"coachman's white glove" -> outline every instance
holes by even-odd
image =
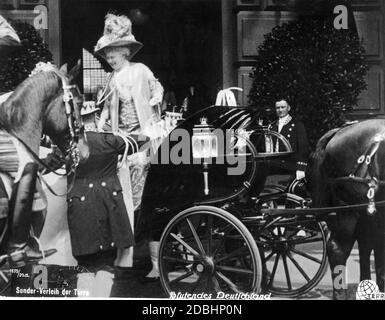
[[[305,172],[303,171],[298,171],[300,170],[296,171],[296,179],[299,180],[304,179],[305,177]]]
[[[162,96],[159,95],[154,97],[149,101],[150,106],[155,106],[161,103],[162,103]]]

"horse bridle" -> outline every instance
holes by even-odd
[[[76,120],[76,113],[74,105],[74,96],[71,90],[74,89],[80,94],[78,87],[75,85],[67,85],[64,79],[62,77],[63,85],[63,101],[65,105],[67,120],[71,138],[70,142],[69,147],[66,151],[65,157],[69,154],[72,161],[71,167],[70,171],[65,174],[69,175],[75,172],[80,162],[80,152],[78,148],[79,137],[84,129],[84,126]]]
[[[80,162],[80,152],[78,146],[79,138],[81,133],[84,129],[83,125],[77,121],[76,112],[74,104],[74,95],[71,90],[76,90],[78,96],[81,96],[79,89],[76,85],[68,85],[66,79],[56,70],[50,70],[53,72],[62,80],[63,100],[65,106],[65,110],[70,136],[69,147],[65,150],[64,157],[66,160],[69,154],[71,161],[71,165],[70,170],[66,170],[66,173],[63,174],[52,168],[48,164],[41,160],[37,154],[20,138],[16,135],[12,134],[26,149],[40,166],[45,168],[41,174],[39,174],[40,178],[52,194],[56,196],[66,196],[68,193],[61,195],[56,194],[44,179],[42,175],[47,171],[56,175],[64,177],[67,177],[73,174],[71,186],[68,190],[71,190],[73,186],[76,174],[76,169]]]

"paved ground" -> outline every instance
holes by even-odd
[[[127,298],[167,298],[163,291],[160,283],[153,283],[145,284],[140,281],[150,267],[146,252],[145,246],[142,246],[139,251],[136,262],[138,266],[132,272],[128,272],[121,277],[117,278],[112,294],[114,297]],[[347,276],[349,299],[354,300],[357,286],[359,282],[359,259],[357,247],[355,248],[352,253],[348,261]],[[327,272],[317,287],[307,294],[299,298],[301,300],[327,300],[332,299],[332,287],[329,267]],[[374,268],[374,262],[372,257],[371,263],[372,269],[372,278],[375,279]],[[293,277],[292,282],[303,280],[298,278]]]
[[[147,247],[144,243],[138,246],[135,257],[135,266],[132,270],[117,273],[112,290],[111,297],[118,298],[167,298],[161,286],[160,282],[150,283],[143,283],[142,279],[150,268],[150,262]],[[49,272],[49,287],[53,289],[63,287],[62,279],[66,279],[67,283],[67,288],[76,288],[76,277],[74,273],[62,267],[50,267]],[[348,262],[347,277],[349,292],[349,299],[354,300],[357,286],[359,282],[359,262],[358,251],[355,247]],[[327,300],[332,298],[332,291],[330,271],[328,270],[324,277],[317,287],[309,293],[298,298],[302,300]],[[30,278],[18,278],[14,276],[12,284],[14,286],[2,294],[6,296],[27,297],[31,297],[31,295],[14,294],[17,287],[26,288],[33,287],[33,280]],[[298,281],[302,281],[301,276],[291,272],[293,285]],[[374,262],[372,258],[372,278],[375,279],[374,274]],[[21,272],[28,275],[31,271],[23,268]],[[281,277],[284,283],[284,277],[281,272],[277,277]],[[62,295],[58,294],[59,298]]]
[[[135,269],[125,272],[120,272],[116,276],[112,291],[112,297],[121,298],[167,298],[161,286],[160,282],[152,283],[143,283],[141,280],[150,268],[150,260],[146,243],[139,243],[135,252]],[[66,224],[66,219],[65,215],[52,214],[48,216],[46,223],[46,230],[40,240],[44,243],[55,244],[54,247],[58,249],[59,253],[51,262],[48,258],[45,263],[50,264],[70,265],[76,262],[69,251],[69,236]],[[357,247],[355,248],[349,258],[347,270],[347,279],[349,290],[349,299],[355,299],[355,294],[356,288],[359,282],[359,259]],[[48,271],[50,287],[55,288],[65,278],[67,287],[76,287],[76,276],[73,270],[68,270],[63,267],[51,266]],[[323,300],[332,298],[332,289],[330,271],[329,268],[326,274],[316,288],[309,293],[298,299],[306,299]],[[32,287],[31,278],[18,278],[14,275],[11,287],[0,295],[17,296],[15,292],[17,286],[24,287]],[[300,274],[291,266],[290,272],[293,284],[302,280]],[[285,281],[284,273],[278,269],[277,278],[284,283]],[[60,208],[65,204],[56,202],[57,206],[55,212],[65,212]],[[279,177],[274,181],[268,181],[268,184],[280,182],[283,177]],[[299,259],[300,265],[307,264],[311,265],[309,261]],[[374,274],[374,262],[372,259],[372,279],[375,279]],[[4,284],[0,273],[0,291]],[[307,248],[303,251],[312,250],[317,250],[313,248]],[[26,274],[30,273],[30,270],[22,270]]]

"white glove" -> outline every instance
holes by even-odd
[[[103,128],[105,124],[105,120],[100,119],[98,123],[97,128],[98,132],[104,132]]]
[[[156,96],[152,98],[149,102],[150,106],[154,106],[160,104],[162,101],[162,97],[158,96]]]
[[[298,171],[300,170],[296,171],[296,179],[299,180],[304,179],[305,177],[305,172],[303,171]]]

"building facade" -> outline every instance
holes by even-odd
[[[8,18],[25,20],[38,26],[40,32],[53,54],[56,63],[60,64],[76,57],[81,58],[84,47],[92,52],[92,46],[103,31],[103,15],[111,9],[132,14],[139,19],[142,12],[146,13],[134,29],[147,48],[139,58],[151,66],[165,83],[176,83],[175,87],[187,86],[192,83],[205,82],[211,101],[215,92],[222,87],[238,86],[245,90],[239,98],[239,103],[246,106],[248,93],[251,83],[249,76],[258,47],[263,42],[265,34],[269,32],[276,26],[295,19],[295,13],[289,9],[292,0],[125,0],[2,0],[1,13]],[[354,109],[353,118],[385,117],[385,83],[384,79],[385,57],[384,43],[385,27],[385,0],[351,0],[359,36],[362,38],[370,68],[366,78],[368,89],[361,95],[359,105]],[[42,20],[45,14],[47,19],[46,24]]]

